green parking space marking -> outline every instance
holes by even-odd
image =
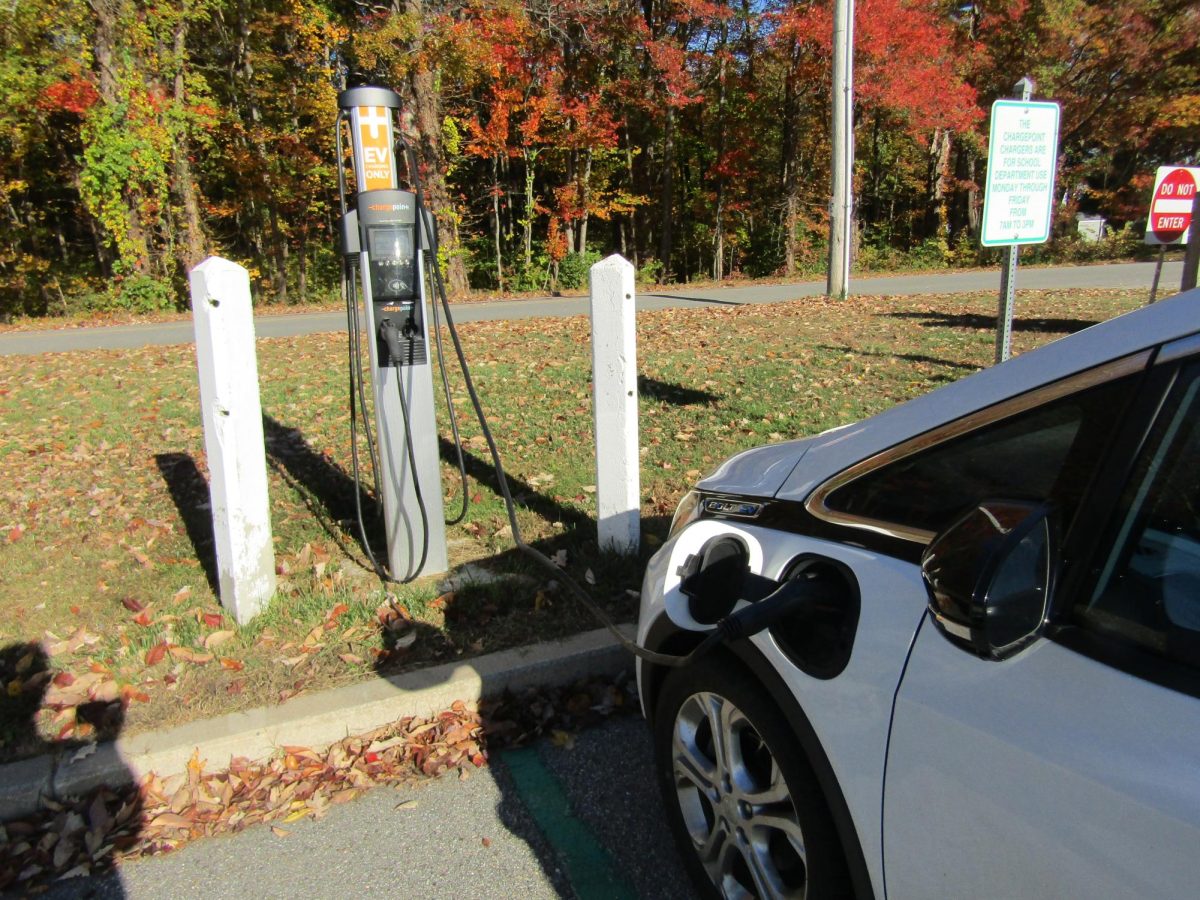
[[[616,864],[583,822],[574,816],[568,799],[559,782],[546,768],[533,747],[502,751],[500,758],[509,771],[521,800],[543,834],[560,858],[573,888],[581,900],[635,900],[636,894],[617,873]]]

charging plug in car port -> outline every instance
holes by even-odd
[[[740,539],[727,535],[710,538],[697,553],[690,555],[677,572],[681,577],[680,592],[688,598],[689,613],[696,622],[706,625],[713,625],[729,614],[739,600],[758,601],[779,587],[779,583],[751,572],[747,547]]]
[[[713,646],[719,638],[727,641],[750,636],[768,628],[781,649],[798,668],[813,677],[827,679],[837,676],[848,663],[859,618],[860,598],[856,579],[847,565],[818,555],[805,554],[788,563],[779,582],[750,571],[748,550],[740,539],[727,535],[711,539],[682,565],[680,591],[688,598],[689,613],[698,624],[717,625],[717,630],[701,646]],[[750,605],[731,613],[738,601],[746,600]]]

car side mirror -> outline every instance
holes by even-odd
[[[985,659],[1002,660],[1015,654],[1040,637],[1046,621],[1057,552],[1057,535],[1047,507],[1018,501],[987,501],[974,509],[943,531],[928,546],[921,559],[921,571],[931,593],[930,610],[939,629],[955,643]]]

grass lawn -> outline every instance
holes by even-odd
[[[437,579],[383,586],[369,571],[354,520],[344,333],[258,342],[279,589],[267,613],[240,630],[223,614],[212,588],[215,568],[193,348],[180,346],[0,359],[0,761],[40,751],[47,742],[166,727],[184,721],[287,699],[297,694],[591,628],[594,622],[565,592],[514,551],[484,443],[457,377],[457,415],[466,446],[471,506],[465,521],[448,528],[452,566],[473,562],[510,575],[502,583],[441,591]],[[464,346],[518,500],[524,534],[549,554],[565,551],[566,566],[620,619],[632,617],[644,559],[663,538],[675,504],[686,488],[732,452],[761,443],[806,436],[877,412],[991,363],[997,298],[991,294],[855,298],[842,304],[817,298],[776,305],[651,312],[638,315],[644,556],[632,562],[600,554],[595,545],[589,323],[586,317],[461,325]],[[1013,347],[1017,353],[1142,304],[1145,291],[1021,292]],[[458,473],[443,463],[447,516],[460,508]],[[373,544],[382,559],[382,526],[369,519]]]

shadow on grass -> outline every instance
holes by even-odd
[[[646,376],[638,375],[638,388],[639,394],[647,398],[678,406],[686,406],[696,404],[711,404],[720,400],[720,396],[707,391],[682,386],[677,384],[665,382]]]
[[[353,477],[338,465],[312,448],[300,430],[283,424],[264,412],[263,425],[269,464],[303,499],[306,506],[329,536],[347,555],[358,555],[360,565],[369,565],[357,522],[356,491],[361,505],[365,529],[376,559],[386,559],[381,523],[376,502],[361,485],[356,485]],[[351,554],[343,539],[346,534],[353,535],[359,553]]]
[[[955,313],[907,311],[888,313],[884,315],[893,318],[915,320],[927,327],[959,328],[981,330],[994,330],[997,325],[997,316],[968,313]],[[1070,334],[1099,323],[1101,319],[1031,318],[1014,318],[1013,331]]]
[[[820,345],[818,349],[844,354],[853,354],[857,356],[865,356],[888,359],[898,359],[918,363],[924,363],[973,372],[980,368],[976,365],[953,361],[921,354],[889,353],[862,350],[848,346]]]
[[[214,596],[220,596],[209,485],[192,457],[187,453],[173,452],[155,454],[155,462],[166,484],[209,585]]]
[[[551,522],[561,522],[568,527],[577,528],[593,522],[592,517],[579,510],[561,503],[539,492],[532,486],[506,471],[506,479],[515,503]],[[463,462],[468,476],[499,493],[499,483],[491,460],[480,457],[463,448]],[[456,463],[456,448],[452,441],[439,436],[439,448],[442,459]]]
[[[644,298],[652,297],[661,299],[682,301],[706,305],[743,306],[743,303],[736,301],[724,299],[695,297],[691,297],[670,293],[645,293],[638,296]]]

